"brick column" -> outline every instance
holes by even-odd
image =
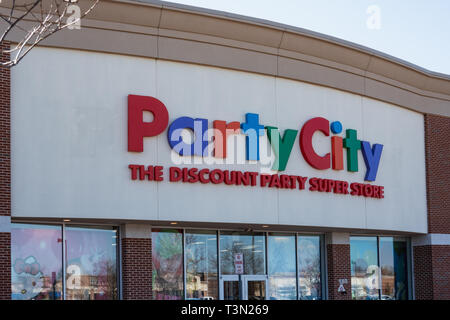
[[[10,152],[10,70],[0,66],[0,300],[7,300],[11,299],[11,234],[10,230],[11,202],[11,175]],[[2,53],[0,58],[2,62],[9,60],[9,54]],[[2,51],[9,48],[9,43],[5,42],[0,45]]]
[[[121,241],[122,257],[122,298],[125,300],[148,300],[152,299],[152,255],[151,232],[151,226],[147,225],[131,224],[127,224],[122,227],[122,237]]]
[[[349,234],[343,233],[330,233],[326,235],[327,271],[328,299],[331,300],[349,300],[352,298],[351,293],[351,275]],[[344,284],[345,292],[338,292],[339,282],[340,279],[345,279],[348,284]]]
[[[416,299],[450,299],[450,175],[450,118],[441,116],[425,114],[425,143],[427,182],[428,231],[427,235],[413,238],[414,283]]]

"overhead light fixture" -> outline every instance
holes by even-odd
[[[269,226],[267,225],[263,225],[262,228],[269,228]]]
[[[63,222],[70,222],[72,220],[68,219],[63,219]]]
[[[171,225],[175,225],[179,223],[176,222],[170,222]]]

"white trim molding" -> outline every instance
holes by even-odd
[[[10,233],[11,231],[11,217],[9,216],[0,216],[0,232],[3,233]]]
[[[449,245],[450,247],[450,234],[427,234],[427,235],[412,237],[412,245],[415,246],[437,245]]]
[[[326,244],[340,244],[349,245],[350,243],[350,234],[348,233],[344,233],[332,232],[326,234]]]
[[[145,224],[124,224],[121,229],[121,232],[122,238],[131,238],[146,239],[150,239],[151,237],[151,225]]]

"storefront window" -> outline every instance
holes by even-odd
[[[237,274],[235,261],[237,256],[241,253],[243,257],[244,274],[252,274],[254,275],[265,274],[265,238],[264,233],[251,233],[229,232],[221,232],[220,239],[221,272],[226,275]]]
[[[304,300],[317,300],[322,298],[321,281],[321,265],[320,236],[299,236],[298,237],[297,249],[298,263],[299,286],[298,290],[299,294],[299,299]]]
[[[67,246],[66,249],[66,286],[67,284],[66,297],[67,300],[105,300],[118,299],[117,276],[117,230],[110,229],[71,227],[66,227],[65,234]]]
[[[152,229],[152,252],[153,274],[153,298],[156,300],[179,300],[183,299],[184,284],[183,273],[183,235],[182,230],[174,230]]]
[[[380,237],[380,255],[381,277],[381,300],[408,300],[407,266],[407,241],[397,240],[392,237]]]
[[[62,228],[57,226],[49,226],[26,224],[12,224],[11,237],[11,264],[12,300],[53,300],[62,299]]]
[[[90,299],[119,299],[117,280],[117,231],[112,228],[89,228],[26,224],[12,223],[11,251],[12,279],[12,299],[28,300],[33,299],[44,299],[48,300],[59,299],[75,300]],[[65,289],[63,282],[64,275],[66,280]],[[63,275],[63,265],[67,267]],[[63,249],[63,239],[65,239],[65,246]]]
[[[185,234],[185,247],[186,269],[186,299],[203,299],[214,300],[218,299],[217,252],[217,234],[213,231],[187,231]]]
[[[407,247],[407,241],[390,237],[351,237],[350,244],[351,248],[352,282],[352,299],[376,300],[380,299],[385,300],[407,300],[409,295],[408,288]]]
[[[296,265],[295,242],[295,235],[285,234],[270,233],[268,239],[268,252],[269,286],[269,300],[293,300],[297,299],[296,286]]]
[[[351,268],[351,276],[352,298],[356,300],[379,300],[379,292],[378,292],[380,284],[379,277],[378,258],[377,241],[377,237],[351,237],[350,242]]]

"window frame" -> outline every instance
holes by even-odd
[[[66,240],[66,227],[74,227],[83,228],[90,229],[88,228],[107,229],[116,230],[116,285],[118,292],[117,296],[117,300],[122,300],[122,284],[121,277],[122,273],[121,258],[121,240],[120,225],[112,224],[99,224],[91,223],[69,222],[42,221],[28,220],[15,220],[15,219],[11,221],[11,224],[24,224],[42,226],[56,226],[61,228],[62,246],[61,244],[62,250],[62,265],[62,287],[61,300],[64,301],[66,300],[67,290],[67,270],[66,251],[66,247],[64,244]]]
[[[406,236],[393,235],[389,234],[382,235],[364,234],[350,234],[349,239],[349,246],[351,246],[351,237],[375,237],[377,245],[377,265],[379,274],[378,295],[378,300],[381,301],[382,291],[382,276],[380,264],[380,238],[393,238],[393,240],[402,241],[406,241],[406,254],[407,278],[408,300],[414,300],[414,292],[413,279],[414,281],[413,272],[412,253],[411,242],[411,238]],[[350,280],[350,290],[352,290],[351,278]]]
[[[328,300],[327,273],[326,246],[325,241],[325,233],[321,232],[295,231],[284,231],[261,229],[252,229],[250,233],[261,233],[264,235],[265,247],[264,255],[265,261],[264,265],[265,271],[263,275],[269,276],[268,255],[268,241],[269,233],[274,233],[295,235],[296,280],[296,299],[298,302],[299,296],[299,290],[298,245],[298,236],[319,236],[319,250],[320,264],[321,300]],[[186,300],[187,293],[186,290],[186,257],[185,238],[186,232],[199,231],[206,231],[215,232],[217,239],[216,243],[217,247],[217,272],[218,278],[217,295],[219,298],[221,289],[220,280],[222,276],[221,259],[220,245],[222,232],[241,232],[246,233],[247,231],[241,229],[225,228],[218,228],[184,227],[160,225],[162,226],[154,225],[156,226],[152,226],[152,234],[154,229],[160,230],[175,229],[182,231],[182,242],[183,274],[183,300]]]

